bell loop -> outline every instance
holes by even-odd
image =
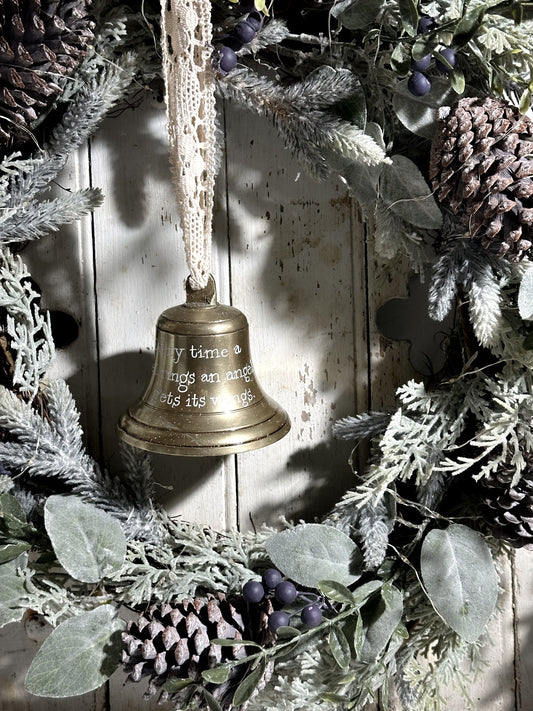
[[[206,286],[200,289],[193,289],[191,285],[191,277],[189,276],[186,281],[186,304],[191,306],[202,305],[216,305],[217,301],[216,284],[213,276],[210,273]]]

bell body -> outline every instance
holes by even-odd
[[[131,445],[153,452],[190,456],[218,456],[260,448],[281,439],[290,429],[289,419],[285,411],[264,393],[257,382],[251,360],[247,319],[239,309],[217,303],[214,281],[211,276],[208,285],[200,291],[193,291],[187,286],[187,303],[164,310],[157,323],[155,360],[151,379],[144,396],[121,417],[118,428],[120,437]]]

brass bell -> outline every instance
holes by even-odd
[[[280,440],[291,428],[287,413],[264,393],[257,382],[251,361],[247,318],[235,307],[217,304],[215,280],[210,276],[206,288],[194,291],[186,284],[187,302],[166,310],[159,317],[156,336],[155,359],[151,380],[143,397],[121,417],[118,427],[120,438],[133,446],[153,452],[189,456],[218,456],[260,448]]]

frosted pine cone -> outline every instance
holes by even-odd
[[[241,659],[247,656],[245,645],[225,646],[211,643],[211,639],[242,639],[245,630],[248,626],[246,604],[240,599],[229,601],[221,592],[216,595],[209,594],[206,601],[197,598],[172,605],[152,606],[135,621],[128,624],[127,632],[123,633],[123,663],[130,680],[137,682],[149,675],[148,696],[154,696],[167,680],[182,679],[200,680],[202,671],[209,669],[220,663]],[[209,690],[224,708],[230,707],[234,690],[245,674],[248,665],[242,664],[234,667],[226,683],[208,686]],[[193,685],[176,694],[168,694],[164,689],[161,693],[159,701],[189,702],[196,689]],[[196,708],[204,709],[204,697],[199,694]]]
[[[509,464],[501,465],[494,474],[481,480],[482,498],[486,506],[485,517],[490,527],[498,538],[505,540],[517,548],[523,547],[533,550],[533,453],[525,453],[527,465],[516,484],[511,484],[515,473],[515,467]],[[511,455],[507,458],[510,462]]]
[[[0,152],[5,152],[27,141],[33,128],[42,114],[62,91],[63,77],[70,75],[86,53],[85,45],[92,36],[92,22],[88,16],[89,0],[0,0]]]
[[[468,227],[470,235],[479,239],[485,249],[493,242],[498,245],[498,256],[517,261],[527,254],[533,243],[533,162],[532,153],[533,122],[514,107],[500,100],[487,98],[462,98],[450,109],[441,109],[439,125],[432,144],[429,173],[437,198],[459,216]]]

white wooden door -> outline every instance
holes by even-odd
[[[392,297],[406,296],[408,266],[396,263],[393,270],[384,268],[360,224],[355,205],[342,185],[316,182],[302,173],[269,124],[233,106],[220,106],[225,138],[223,169],[218,180],[213,257],[219,300],[239,307],[249,319],[253,362],[263,389],[291,414],[292,428],[288,436],[268,448],[230,457],[192,459],[155,456],[159,496],[171,512],[221,528],[275,523],[280,514],[295,519],[324,514],[352,482],[349,445],[331,440],[331,425],[336,419],[366,409],[392,406],[395,389],[409,377],[417,377],[409,365],[408,344],[386,341],[375,325],[375,311]],[[89,146],[80,152],[62,176],[62,187],[100,185],[107,199],[94,216],[27,249],[26,258],[45,295],[45,307],[70,313],[79,325],[79,338],[58,354],[53,374],[67,379],[78,400],[90,452],[112,470],[117,462],[116,420],[143,391],[150,375],[157,316],[166,308],[184,301],[183,284],[187,274],[168,166],[164,109],[157,101],[148,101],[107,120]],[[486,673],[470,686],[475,708],[485,711],[530,711],[533,707],[532,571],[527,553],[519,553],[507,566],[502,613],[493,630]],[[140,685],[124,685],[124,676],[116,674],[107,687],[74,700],[49,700],[26,696],[22,687],[25,671],[46,631],[31,617],[24,625],[10,625],[0,632],[0,711],[71,709],[133,711],[156,707],[142,700]],[[443,708],[462,711],[465,703],[452,693]]]

